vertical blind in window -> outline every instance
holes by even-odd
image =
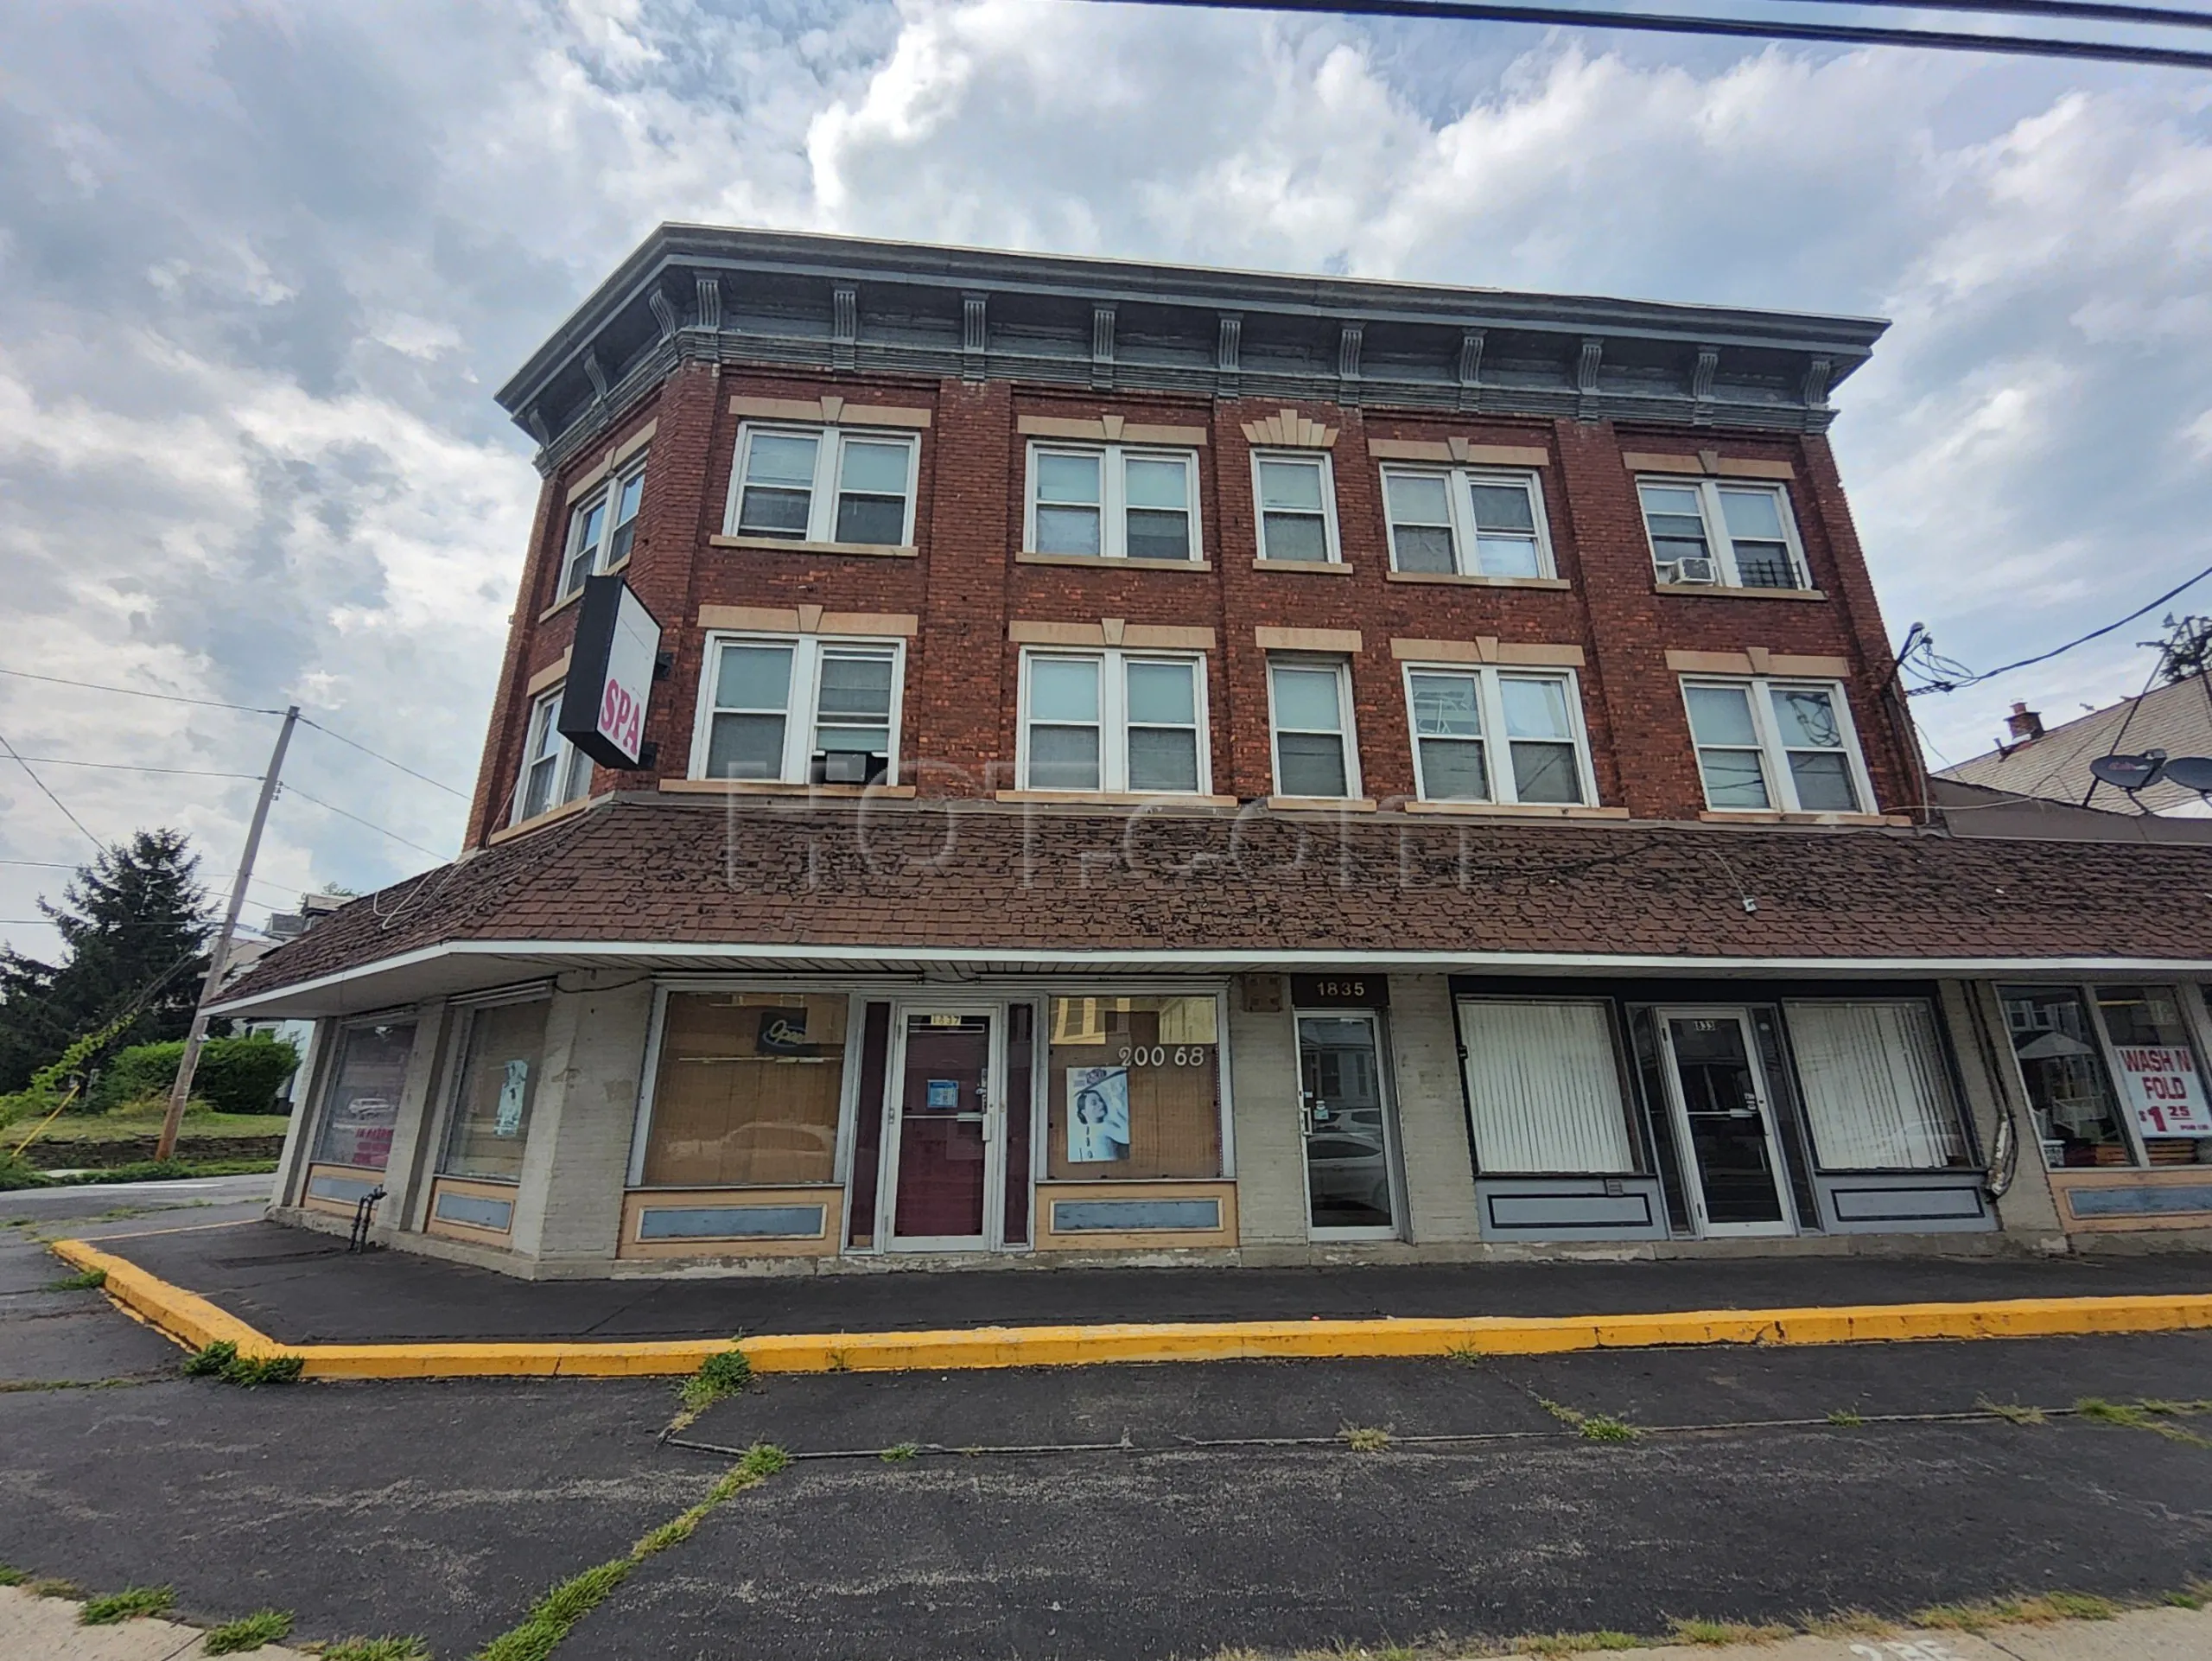
[[[1923,1002],[1789,1002],[1785,1009],[1805,1105],[1821,1166],[1827,1169],[1931,1169],[1964,1163],[1965,1150],[1959,1117],[1943,1066],[1932,1011]]]
[[[1544,1174],[1605,1174],[1633,1172],[1636,1165],[1605,1009],[1595,1002],[1467,1002],[1458,1011],[1478,1167],[1484,1173]]]

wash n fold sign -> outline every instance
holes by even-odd
[[[2139,1134],[2146,1138],[2212,1136],[2212,1108],[2193,1050],[2187,1047],[2116,1046],[2115,1051],[2123,1087],[2134,1112]]]

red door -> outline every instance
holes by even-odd
[[[891,1234],[898,1240],[985,1244],[988,1238],[985,1208],[991,1117],[988,1110],[993,1021],[988,1015],[911,1013],[906,1015],[896,1136],[897,1164]]]

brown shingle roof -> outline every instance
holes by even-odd
[[[2116,750],[2136,754],[2154,748],[2177,757],[2212,754],[2212,679],[2194,676],[2051,728],[2036,739],[1970,759],[1943,772],[1943,777],[2020,794],[2097,805],[2112,811],[2134,812],[2135,805],[2121,790],[2097,784],[2089,768],[2094,760]],[[2140,805],[2155,813],[2204,811],[2199,793],[2162,780],[2138,794]]]
[[[227,996],[246,998],[441,943],[468,940],[817,946],[927,950],[1544,953],[1732,958],[2202,958],[2212,955],[2212,848],[1967,839],[1919,830],[1450,820],[1387,815],[1313,817],[1037,811],[978,803],[827,807],[624,798],[354,902],[257,964]]]

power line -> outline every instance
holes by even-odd
[[[1859,46],[1890,46],[2100,60],[2212,70],[2212,53],[2081,40],[1823,23],[1800,23],[1634,12],[1602,12],[1574,7],[1494,3],[1490,0],[1107,0],[1110,3],[1450,21],[1486,21],[1724,37],[1799,41]]]
[[[164,774],[238,780],[257,780],[261,775],[245,773],[159,767],[137,764],[111,763],[47,756],[17,757],[21,761],[107,770],[121,770]]]
[[[448,860],[449,856],[437,850],[434,850],[366,819],[307,794],[295,785],[287,784],[283,788],[286,793],[297,796],[307,802],[353,821],[443,862]]]
[[[303,716],[300,719],[302,723],[406,774],[464,800],[469,799],[467,793],[415,770],[311,719]]]
[[[0,675],[170,702],[263,715],[283,715],[283,709],[265,709],[221,701],[78,680],[0,667]]]
[[[2105,0],[1851,0],[1852,3],[1910,10],[2061,17],[2177,28],[2212,28],[2212,13],[2109,3]],[[1828,3],[1830,0],[1795,0],[1796,3]]]
[[[1962,678],[1934,680],[1926,684],[1909,689],[1909,697],[1926,692],[1948,693],[1979,684],[2019,669],[2038,665],[2114,632],[2180,595],[2212,575],[2212,567],[2208,567],[2171,589],[2119,619],[2046,652]]]
[[[0,736],[0,748],[4,748],[10,757],[16,760],[31,780],[99,850],[105,853],[105,846],[38,776],[29,762],[17,753],[3,736]]]

